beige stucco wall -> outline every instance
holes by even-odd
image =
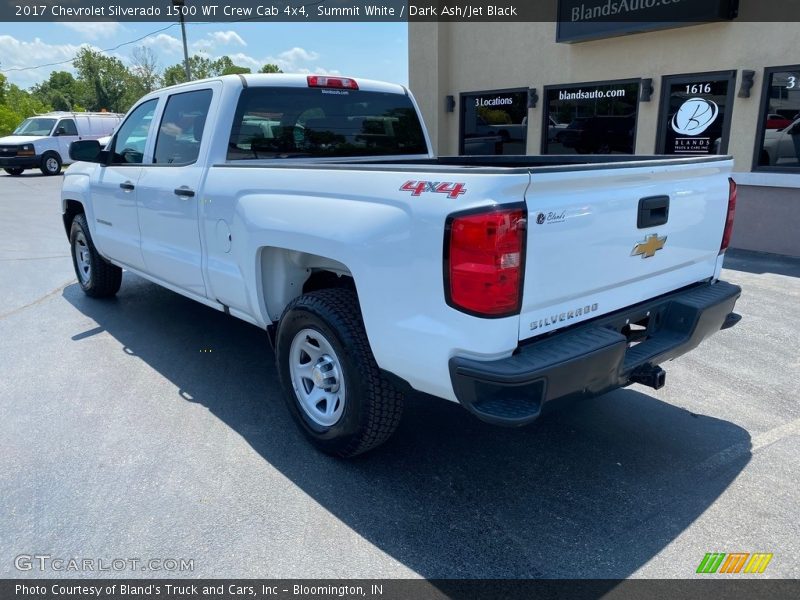
[[[639,102],[636,148],[638,154],[654,154],[662,76],[713,71],[737,70],[736,93],[739,89],[742,69],[756,70],[756,77],[750,98],[734,100],[728,151],[735,157],[737,171],[750,171],[757,125],[764,67],[800,64],[800,28],[796,22],[774,23],[740,22],[735,21],[699,25],[572,44],[555,43],[556,23],[409,23],[409,49],[410,87],[419,102],[440,154],[458,154],[459,112],[445,113],[445,96],[463,92],[520,87],[536,87],[541,97],[537,108],[529,110],[528,154],[539,154],[544,99],[542,87],[551,85],[633,78],[652,78],[655,87],[651,102]]]

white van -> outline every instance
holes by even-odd
[[[0,138],[0,165],[9,175],[18,176],[26,169],[38,168],[46,175],[56,175],[60,173],[62,164],[70,164],[69,147],[73,141],[102,138],[111,134],[122,118],[121,114],[104,112],[94,113],[54,112],[29,118],[22,122],[10,136]]]

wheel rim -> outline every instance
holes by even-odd
[[[86,284],[90,281],[92,268],[91,261],[91,255],[86,238],[83,232],[79,231],[76,235],[74,245],[74,252],[77,272],[80,279],[81,283]]]
[[[341,417],[345,406],[346,396],[346,388],[340,360],[329,341],[318,331],[311,329],[303,329],[295,335],[290,348],[289,366],[291,378],[296,397],[302,409],[313,422],[321,426],[329,427],[335,424]]]
[[[51,157],[46,160],[45,164],[46,168],[49,172],[54,173],[60,168],[58,162],[55,158]]]

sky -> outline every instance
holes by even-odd
[[[346,75],[408,84],[407,24],[401,23],[186,23],[190,55],[196,53],[215,59],[223,55],[229,55],[234,63],[257,71],[265,63],[276,63],[286,72]],[[183,57],[180,27],[177,23],[120,23],[112,22],[16,23],[0,22],[0,72],[11,82],[25,89],[46,79],[52,70],[73,71],[71,63],[28,70],[37,65],[71,60],[83,43],[95,49],[111,49],[160,29],[169,28],[139,41],[107,52],[127,63],[134,48],[143,45],[153,50],[163,68],[182,61]]]

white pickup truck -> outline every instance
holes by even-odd
[[[385,441],[399,424],[404,391],[415,390],[458,403],[486,422],[515,426],[534,422],[546,403],[562,398],[597,395],[636,382],[657,388],[665,382],[660,364],[693,349],[706,337],[739,321],[733,309],[741,289],[718,279],[732,228],[736,194],[729,157],[556,156],[434,157],[413,96],[402,86],[345,77],[245,74],[201,81],[153,92],[133,107],[105,150],[95,141],[75,142],[71,151],[76,163],[65,172],[62,195],[63,217],[80,286],[91,297],[113,296],[120,287],[123,269],[266,330],[275,349],[277,367],[290,412],[309,439],[323,451],[344,457],[362,453]]]

